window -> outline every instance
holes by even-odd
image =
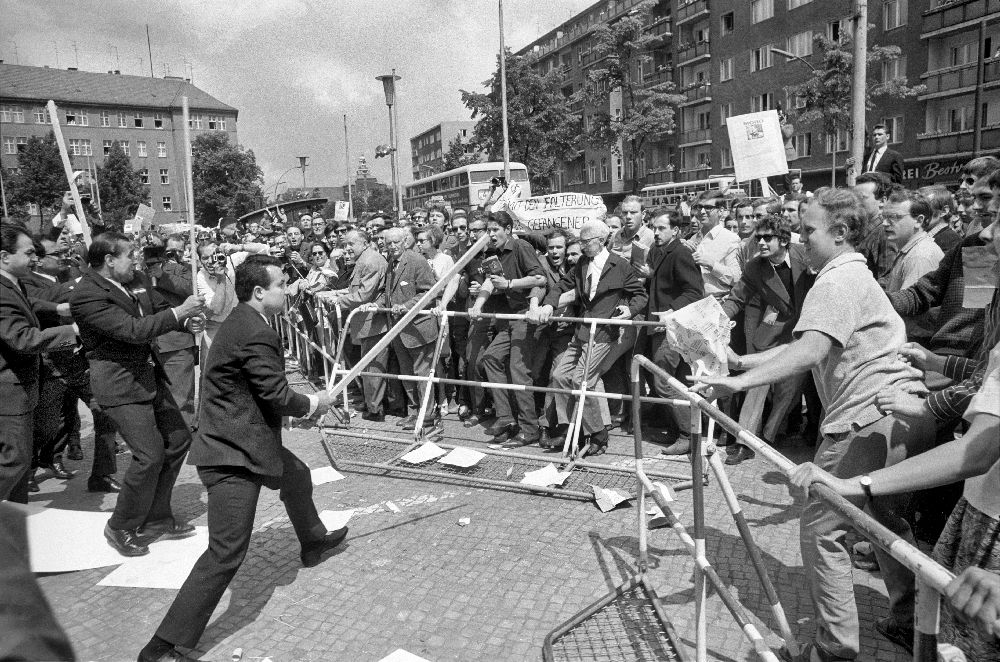
[[[18,154],[23,153],[26,149],[28,141],[28,137],[16,137],[16,149]]]
[[[125,156],[130,156],[130,146],[129,141],[125,140],[119,140],[118,142],[124,152]]]
[[[833,153],[835,146],[837,152],[842,152],[847,151],[849,147],[848,142],[848,133],[846,129],[839,128],[836,133],[834,146],[834,136],[827,135],[826,150],[828,154]]]
[[[754,95],[751,100],[751,112],[759,112],[775,108],[774,107],[773,93],[764,93],[766,94]]]
[[[66,125],[89,126],[89,118],[85,111],[76,109],[68,109],[65,111]]]
[[[148,168],[144,168],[139,170],[139,174],[141,183],[145,185],[149,185],[149,172]]]
[[[161,113],[154,113],[153,119],[153,123],[154,129],[162,130],[164,128],[163,117]]]
[[[616,156],[616,180],[623,180],[623,160],[620,156]],[[985,112],[984,117],[985,119]]]
[[[71,155],[86,156],[92,156],[92,147],[90,139],[69,139],[69,152]]]
[[[970,106],[966,107],[953,108],[948,111],[949,130],[955,132],[969,130],[973,128],[973,107]]]
[[[148,157],[147,150],[147,146],[146,141],[137,141],[137,156],[142,157]]]
[[[906,25],[907,15],[907,0],[887,0],[883,5],[883,29],[887,31]]]
[[[12,155],[17,153],[16,143],[14,137],[3,137],[3,153],[6,154]]]
[[[110,115],[108,111],[101,111],[100,116],[100,127],[110,127]]]
[[[720,64],[720,82],[725,82],[733,79],[733,58],[730,57],[723,60]]]
[[[774,0],[751,0],[751,23],[755,24],[773,17],[774,13]]]
[[[50,117],[46,108],[36,108],[34,111],[34,119],[35,123],[44,124],[50,123]]]
[[[755,72],[761,70],[768,68],[772,66],[773,58],[770,44],[768,44],[752,51],[751,64],[751,71]]]
[[[120,128],[124,128],[128,127],[127,122],[126,114],[123,112],[118,112],[118,125]]]
[[[160,184],[165,185],[169,185],[169,173],[168,169],[159,169]]]
[[[196,129],[201,129],[203,120],[202,115],[198,114],[194,114],[189,117],[189,127]]]
[[[733,104],[732,102],[720,105],[719,109],[721,118],[720,125],[724,127],[727,126],[726,118],[733,116]]]
[[[113,141],[109,140],[103,140],[103,154],[106,156],[110,154]]]
[[[721,166],[724,168],[729,168],[733,167],[732,153],[730,148],[726,147],[722,147],[720,152],[721,162]]]
[[[161,201],[163,211],[172,211],[172,201],[170,196],[162,196]]]
[[[893,117],[883,117],[881,121],[886,126],[886,130],[889,135],[889,143],[901,143],[903,135],[903,116],[895,116]]]
[[[805,57],[813,54],[813,35],[811,31],[805,31],[789,37],[788,41],[787,50],[798,56]]]
[[[609,171],[609,166],[607,157],[602,157],[600,165],[600,170],[601,182],[608,182],[610,176]]]
[[[709,129],[711,125],[711,115],[709,111],[704,112],[697,113],[697,123],[698,129],[702,130]]]
[[[639,155],[639,171],[638,176],[642,177],[647,173],[646,160],[646,155],[645,151],[641,151]]]
[[[723,36],[734,32],[735,20],[733,12],[728,12],[721,17],[720,22],[720,31]]]
[[[976,51],[978,50],[975,42],[970,42],[965,44],[951,48],[949,52],[949,62],[948,66],[958,66],[970,63],[974,61]]]
[[[208,128],[211,130],[216,130],[220,127],[218,125],[219,123],[219,117],[211,114],[208,118]]]
[[[143,128],[144,122],[143,116],[141,112],[135,112],[133,119],[133,124],[135,128]]]
[[[811,156],[811,132],[805,132],[807,133],[796,134],[792,136],[792,144],[795,149],[796,157],[798,158]]]
[[[164,159],[167,155],[166,142],[157,142],[157,156]]]
[[[792,10],[810,3],[813,0],[788,0],[788,9]]]
[[[888,82],[894,79],[902,78],[906,78],[906,56],[902,55],[893,60],[882,62],[882,82]]]
[[[3,105],[5,106],[0,106],[0,121],[11,123],[24,123],[24,112],[22,108],[15,106]]]

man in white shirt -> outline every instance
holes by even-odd
[[[83,229],[82,224],[73,212],[74,207],[74,203],[71,192],[67,191],[63,196],[61,210],[53,217],[51,222],[53,227],[68,231],[74,238],[79,239],[83,234]]]
[[[235,288],[235,270],[251,254],[268,253],[269,247],[265,244],[246,243],[242,244],[212,243],[199,246],[198,253],[202,268],[197,272],[197,288],[199,296],[204,297],[206,321],[204,331],[203,363],[216,332],[237,304]]]
[[[704,283],[705,293],[721,300],[731,289],[734,283],[741,277],[742,271],[739,262],[739,250],[741,241],[739,235],[721,226],[721,210],[707,205],[712,203],[706,200],[707,211],[701,218],[700,240],[694,254],[695,261],[701,269]]]

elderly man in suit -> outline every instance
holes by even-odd
[[[389,259],[382,305],[390,308],[393,321],[401,317],[434,285],[436,280],[428,261],[414,250],[405,248],[407,237],[413,234],[402,228],[390,228],[384,232]],[[400,374],[426,376],[432,369],[434,346],[439,330],[437,318],[430,315],[418,316],[392,339],[392,347],[400,366]],[[419,383],[407,380],[404,385],[410,409],[419,410],[422,389]],[[435,410],[432,388],[423,427],[433,427],[436,421],[432,414]],[[410,414],[398,424],[405,430],[414,430],[416,423],[416,414]]]
[[[27,276],[34,260],[35,250],[32,238],[23,227],[6,222],[0,230],[0,499],[26,503],[28,476],[32,454],[33,430],[33,412],[38,404],[40,384],[40,353],[71,349],[76,345],[76,334],[71,324],[42,329],[36,314],[38,303],[31,301],[19,279]]]
[[[650,275],[647,280],[648,300],[646,319],[652,321],[659,318],[659,314],[679,309],[702,298],[705,294],[702,273],[691,252],[682,241],[687,225],[678,213],[664,209],[653,211],[654,246],[648,257]],[[650,350],[655,363],[675,377],[681,378],[687,367],[676,350],[670,346],[664,330],[656,329],[650,336]],[[690,449],[690,417],[686,407],[677,413],[671,408],[672,426],[678,434],[677,440],[665,448],[662,453],[670,455],[687,453]],[[654,374],[653,383],[654,389],[659,397],[673,397],[673,392],[665,380]]]
[[[758,353],[789,342],[805,297],[814,280],[814,275],[809,272],[802,244],[791,244],[791,223],[786,219],[771,214],[759,220],[754,234],[758,245],[758,255],[748,262],[742,277],[723,301],[722,306],[728,317],[734,320],[740,311],[744,311],[744,329],[748,353]],[[763,431],[764,439],[773,442],[791,408],[800,396],[805,373],[800,373],[786,380],[748,390],[740,412],[739,423],[756,435],[760,429],[765,401],[769,392],[773,395],[771,409]],[[726,459],[726,464],[735,465],[754,456],[753,451],[737,442],[735,452]]]
[[[595,220],[584,223],[580,233],[583,256],[573,268],[565,273],[555,286],[548,291],[538,312],[538,320],[545,323],[559,304],[560,295],[574,291],[581,317],[610,319],[628,319],[644,312],[647,296],[629,260],[604,247],[611,230],[603,221]],[[604,392],[600,367],[620,338],[621,329],[613,326],[598,326],[591,347],[589,326],[580,325],[552,373],[550,386],[567,390],[577,388],[586,380],[586,389]],[[587,402],[584,407],[581,432],[590,438],[590,454],[602,454],[607,446],[611,420],[607,399],[596,396],[596,402]],[[566,430],[576,398],[563,394],[554,394],[550,404],[556,408],[556,419],[561,429]],[[558,436],[541,445],[549,447],[561,446],[563,441]]]
[[[383,290],[388,266],[387,262],[372,244],[366,230],[351,230],[345,237],[345,252],[356,262],[347,292],[319,292],[318,297],[337,304],[347,313],[357,308],[372,308]],[[350,321],[349,331],[352,339],[361,345],[361,354],[368,354],[388,328],[385,314],[366,309],[354,314]],[[363,377],[362,382],[366,407],[362,419],[379,422],[384,420],[383,402],[386,391],[386,379],[379,377]],[[386,373],[388,361],[388,349],[384,348],[370,363],[368,370],[372,372]]]
[[[187,321],[201,311],[204,300],[193,295],[172,309],[156,292],[146,276],[134,270],[140,252],[123,234],[108,232],[95,237],[89,248],[89,268],[70,296],[71,313],[78,326],[91,373],[91,385],[94,401],[107,413],[132,452],[132,460],[124,476],[116,507],[105,529],[105,536],[113,548],[128,557],[148,554],[148,544],[161,537],[173,538],[193,535],[194,527],[174,520],[170,502],[173,486],[192,438],[190,432],[174,400],[153,341],[163,333],[184,328]]]
[[[197,561],[152,639],[139,654],[139,662],[185,659],[174,647],[195,648],[227,586],[240,568],[248,549],[261,486],[278,490],[301,546],[300,560],[305,567],[317,566],[323,554],[341,543],[347,535],[347,526],[329,533],[313,505],[310,469],[281,443],[282,417],[308,417],[325,414],[333,401],[325,390],[308,396],[291,389],[285,376],[281,339],[265,320],[284,311],[286,278],[277,259],[269,256],[251,256],[236,269],[235,287],[239,303],[219,329],[206,363],[201,420],[188,462],[196,466],[208,493],[209,547]]]

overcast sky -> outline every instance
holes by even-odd
[[[388,142],[388,115],[381,84],[373,78],[396,69],[398,81],[400,166],[404,183],[410,179],[409,138],[443,120],[469,119],[458,90],[480,90],[493,69],[499,46],[497,0],[160,0],[151,3],[128,0],[0,0],[0,56],[5,62],[39,66],[77,66],[86,71],[122,70],[125,74],[150,75],[145,28],[149,24],[155,76],[192,74],[195,85],[239,110],[238,134],[240,142],[254,151],[263,170],[269,196],[278,177],[302,155],[311,157],[306,176],[308,186],[343,184],[345,171],[343,115],[347,113],[352,172],[360,155],[366,155],[380,181],[390,182],[387,159],[374,159],[375,145]],[[589,0],[504,0],[506,45],[515,51],[593,3]],[[286,179],[291,187],[301,185],[301,175],[293,171]]]

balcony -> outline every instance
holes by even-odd
[[[920,38],[929,38],[957,27],[984,17],[995,12],[1000,12],[1000,0],[952,0],[939,3],[937,7],[923,13],[923,31]]]
[[[984,61],[984,77],[983,79],[984,87],[989,87],[998,83],[1000,83],[1000,58],[991,58]]]
[[[918,146],[919,156],[932,156],[972,151],[974,143],[974,129],[968,129],[963,131],[929,133],[917,134]]]
[[[962,94],[973,90],[976,84],[978,63],[973,62],[966,64],[930,71],[921,75],[923,82],[927,87],[927,91],[918,97],[920,101],[941,96]]]
[[[677,25],[705,16],[709,16],[709,8],[707,0],[694,0],[694,1],[681,4],[678,8],[676,21]]]
[[[694,61],[710,56],[710,44],[706,41],[693,44],[685,44],[680,47],[677,52],[676,59],[680,66],[683,66],[694,63]]]
[[[670,67],[663,67],[657,71],[643,76],[642,85],[643,88],[648,88],[665,83],[669,83],[673,81],[673,69]]]
[[[681,132],[679,139],[679,146],[684,147],[696,144],[705,143],[710,143],[712,139],[711,129],[707,128],[700,128]]]
[[[646,29],[647,34],[655,38],[657,42],[667,40],[673,36],[672,27],[672,23],[669,16],[660,19],[650,24]]]
[[[1000,123],[983,128],[981,134],[981,150],[995,150],[1000,149]]]
[[[684,107],[696,104],[711,102],[711,85],[707,83],[687,88],[683,93],[687,100],[677,104],[681,107]]]

